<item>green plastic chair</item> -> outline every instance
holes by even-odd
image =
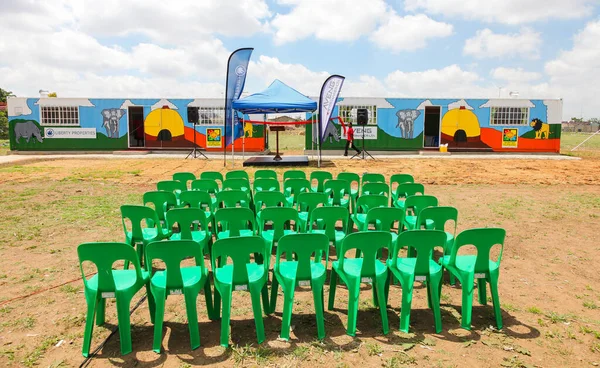
[[[215,208],[228,208],[241,207],[250,208],[250,197],[248,192],[241,190],[224,190],[216,194],[216,199]]]
[[[283,177],[283,182],[287,181],[289,179],[306,179],[306,174],[304,171],[300,170],[288,170],[284,172]]]
[[[216,195],[220,190],[218,185],[216,181],[212,179],[200,179],[192,181],[191,186],[192,191],[201,191],[209,193],[213,202],[213,209],[216,202]]]
[[[308,224],[308,232],[311,233],[325,234],[331,243],[336,247],[336,251],[338,250],[341,243],[348,233],[348,223],[349,213],[347,208],[343,207],[318,207],[313,209],[309,216],[310,220]],[[342,223],[341,230],[336,229],[336,225],[340,220]]]
[[[132,298],[145,285],[148,289],[149,274],[141,268],[139,259],[134,249],[126,243],[85,243],[78,246],[77,250],[87,306],[86,320],[83,340],[82,355],[88,358],[94,323],[94,318],[97,326],[103,325],[105,321],[106,298],[116,298],[116,303],[121,352],[123,355],[131,353],[132,349],[131,335],[130,306]],[[83,262],[90,262],[94,264],[98,272],[87,280],[83,267]],[[135,269],[113,270],[113,264],[123,259],[127,264],[131,263]],[[151,320],[154,320],[154,302],[151,292],[147,290]]]
[[[193,240],[200,246],[204,253],[209,253],[209,246],[212,241],[212,235],[207,225],[206,217],[204,211],[198,208],[180,208],[169,211],[166,216],[168,229],[171,233],[169,240]],[[178,225],[179,232],[174,232],[173,229],[176,224]]]
[[[294,178],[288,179],[284,181],[283,189],[285,190],[283,192],[286,197],[287,205],[288,207],[292,207],[296,205],[297,201],[297,195],[303,192],[308,192],[310,189],[310,183],[307,179]]]
[[[278,180],[271,178],[258,178],[260,179],[255,179],[253,183],[253,187],[254,193],[260,192],[263,191],[280,191],[280,184]]]
[[[180,196],[181,192],[187,191],[187,187],[182,182],[173,180],[167,180],[163,181],[159,181],[157,184],[157,190],[160,191],[165,191],[174,193],[177,199],[179,199],[179,194]]]
[[[224,180],[222,173],[214,171],[205,171],[200,174],[199,179],[207,179],[216,181],[218,184],[218,191],[221,188]]]
[[[435,247],[443,249],[446,239],[445,233],[437,230],[411,230],[399,234],[396,244],[390,258],[387,262],[389,268],[393,275],[400,281],[402,288],[402,300],[400,322],[400,330],[409,333],[410,318],[414,281],[422,281],[426,283],[429,307],[433,309],[436,333],[440,333],[442,329],[440,306],[440,291],[442,280],[442,267],[432,259]],[[416,257],[407,258],[398,256],[399,251],[404,247],[416,250]]]
[[[205,215],[207,223],[212,225],[213,232],[215,228],[214,217],[214,212],[216,208],[212,198],[209,193],[201,191],[191,190],[193,191],[188,191],[181,194],[179,208],[197,208],[202,209]]]
[[[262,236],[265,241],[273,245],[274,243],[279,241],[282,236],[290,234],[294,234],[298,232],[299,222],[298,213],[296,209],[287,207],[268,207],[261,211],[261,214],[258,225],[258,235]],[[271,223],[271,229],[265,229],[266,223]],[[294,225],[294,230],[292,230],[292,221]]]
[[[334,179],[325,181],[324,186],[324,193],[329,196],[328,205],[333,206],[339,206],[344,207],[350,209],[351,197],[351,186],[349,181],[343,180],[332,180]]]
[[[418,229],[416,225],[418,216],[423,209],[429,207],[434,207],[438,206],[438,200],[436,197],[429,195],[414,195],[407,198],[405,202],[405,211],[412,210],[414,215],[405,214],[404,224],[407,230],[411,230]],[[434,223],[430,220],[426,220],[426,228],[430,228]]]
[[[381,182],[367,182],[362,185],[361,192],[361,196],[366,195],[375,194],[384,195],[389,198],[389,191],[390,193],[389,185],[385,183]]]
[[[438,206],[436,207],[428,207],[421,210],[417,219],[417,229],[431,229],[444,231],[446,235],[446,241],[444,249],[445,255],[449,255],[455,238],[457,227],[458,210],[454,207],[446,206]],[[452,222],[451,231],[446,231],[446,226],[448,222]]]
[[[404,215],[405,215],[404,211],[398,208],[388,207],[375,207],[368,210],[365,220],[363,229],[359,229],[359,231],[369,231],[369,225],[374,225],[374,229],[378,231],[386,231],[392,233],[392,244],[396,244],[396,242],[398,235],[402,230],[403,226]],[[397,232],[392,231],[396,227]]]
[[[348,306],[348,319],[347,334],[355,337],[360,288],[361,283],[372,283],[374,304],[379,307],[382,320],[383,333],[387,334],[389,329],[386,306],[386,285],[388,281],[388,268],[384,260],[378,259],[378,254],[382,254],[384,249],[391,249],[391,233],[382,231],[362,232],[349,234],[342,242],[338,254],[338,260],[332,263],[328,309],[333,311],[338,277],[347,285],[349,297]],[[354,248],[360,256],[355,258],[347,258],[346,253]]]
[[[296,286],[310,286],[312,290],[317,324],[317,335],[319,340],[325,339],[323,288],[326,280],[328,263],[329,239],[323,234],[296,234],[292,235],[284,235],[278,242],[271,289],[271,300],[270,305],[271,313],[275,313],[279,285],[281,285],[284,299],[283,303],[282,325],[280,337],[285,340],[289,340],[289,336],[295,290]]]
[[[351,220],[356,226],[359,231],[363,231],[366,229],[365,224],[366,216],[368,212],[371,208],[380,207],[388,207],[388,200],[385,195],[373,194],[369,195],[363,195],[358,198],[356,209],[355,213],[351,215]]]
[[[483,305],[487,305],[486,288],[486,283],[489,283],[491,292],[497,328],[502,330],[503,324],[498,289],[499,269],[502,256],[506,231],[500,228],[478,228],[464,231],[457,235],[450,254],[442,258],[441,264],[460,281],[462,288],[462,316],[461,327],[467,330],[471,330],[473,292],[475,279],[477,279],[479,303]],[[467,245],[473,245],[477,250],[477,255],[458,255],[459,248]],[[490,251],[496,244],[500,246],[500,252],[497,260],[491,260]]]
[[[414,183],[414,179],[412,175],[408,174],[393,174],[390,178],[390,191],[392,195],[393,198],[395,194],[398,186],[398,185],[408,183]]]
[[[385,177],[383,174],[377,173],[365,173],[362,175],[362,179],[361,181],[362,185],[369,182],[380,182],[384,183],[386,182]]]
[[[172,240],[160,242],[151,242],[146,249],[146,264],[150,265],[149,269],[153,269],[151,266],[154,260],[164,261],[165,269],[155,271],[150,279],[150,288],[155,304],[153,351],[160,354],[163,334],[162,334],[164,318],[165,302],[168,296],[175,295],[184,295],[190,338],[190,342],[192,350],[200,347],[200,339],[198,326],[197,301],[198,295],[203,288],[204,290],[208,316],[212,319],[214,315],[212,295],[207,269],[205,265],[202,251],[196,242],[188,240]],[[195,266],[182,267],[181,262],[188,258],[194,258]]]
[[[326,171],[314,171],[310,174],[311,190],[314,192],[323,192],[324,190],[324,181],[329,180],[333,179],[333,175],[330,172]],[[311,184],[315,181],[316,181],[316,186]]]
[[[230,171],[225,174],[225,180],[230,179],[244,179],[247,181],[249,181],[249,177],[248,173],[244,170],[232,170],[234,171]]]
[[[276,171],[272,170],[264,169],[260,169],[262,170],[256,170],[254,174],[254,178],[255,180],[260,179],[273,179],[278,180],[278,177]]]
[[[356,204],[359,192],[360,186],[360,177],[357,173],[343,172],[337,175],[337,180],[345,180],[351,183],[351,191],[350,196],[351,194],[352,201],[351,206],[352,204],[351,212],[354,213],[356,212]],[[356,188],[354,188],[354,183],[356,183]]]
[[[399,184],[394,192],[392,192],[392,203],[394,207],[405,209],[405,205],[404,203],[407,197],[415,195],[421,195],[425,194],[425,192],[423,184],[417,183],[402,183],[404,184]]]
[[[223,239],[231,237],[246,237],[255,235],[255,224],[254,213],[249,208],[237,207],[235,208],[224,208],[218,209],[215,213],[215,222],[217,226],[215,229],[217,239]]]
[[[177,199],[174,193],[170,192],[162,191],[150,191],[143,194],[143,202],[144,206],[148,206],[148,204],[152,204],[161,223],[165,224],[165,216],[166,212],[173,208],[177,207]]]
[[[254,200],[255,210],[257,223],[260,222],[260,216],[261,212],[264,208],[271,207],[283,207],[287,205],[287,201],[283,193],[276,191],[264,191],[255,193]]]
[[[187,189],[188,187],[188,182],[190,182],[197,179],[195,175],[193,173],[189,172],[179,172],[173,174],[173,180],[182,182],[185,186]]]
[[[265,312],[269,312],[269,306],[267,286],[269,265],[269,259],[271,251],[262,238],[258,236],[243,237],[222,239],[217,240],[213,246],[211,260],[215,290],[215,316],[219,317],[222,309],[220,345],[224,347],[229,346],[229,332],[232,291],[249,291],[251,296],[253,313],[255,322],[257,338],[259,344],[265,340],[264,326],[260,298],[262,293],[263,308]],[[267,261],[261,263],[251,262],[250,255],[258,255]]]
[[[328,196],[324,193],[305,192],[298,195],[297,204],[298,215],[299,219],[300,231],[303,232],[307,232],[308,223],[312,210],[320,206],[318,205],[325,206],[328,202]]]
[[[125,243],[137,249],[138,257],[141,262],[143,260],[144,248],[148,243],[168,238],[171,235],[167,228],[163,228],[155,210],[147,206],[133,205],[124,205],[120,207],[122,219],[122,223],[125,236]],[[127,224],[128,220],[131,224],[131,228],[129,231]],[[128,267],[127,261],[124,268]],[[144,222],[147,226],[143,227]]]
[[[250,183],[247,179],[239,178],[231,178],[229,179],[225,179],[224,183],[223,181],[223,186],[222,191],[229,190],[242,190],[248,192],[250,192],[251,186],[250,188]]]

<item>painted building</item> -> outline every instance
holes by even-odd
[[[369,112],[369,123],[364,129],[364,145],[367,150],[390,151],[405,150],[437,149],[442,144],[447,144],[449,151],[540,152],[559,152],[562,114],[562,100],[494,99],[429,99],[395,98],[340,98],[332,116],[340,116],[344,122],[353,122],[357,147],[362,147],[363,127],[356,127],[356,110],[365,107]],[[326,125],[323,150],[339,150],[344,149],[346,141],[345,133],[339,121],[334,119]],[[313,141],[316,126],[306,128],[306,147],[316,147]]]

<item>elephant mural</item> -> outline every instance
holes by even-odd
[[[126,111],[125,109],[112,108],[110,109],[105,109],[101,111],[103,118],[103,126],[106,130],[108,138],[119,138],[119,129],[120,125],[119,120],[120,122],[121,117],[125,115]]]
[[[398,123],[396,127],[401,130],[401,137],[405,139],[414,139],[414,122],[418,117],[421,113],[420,111],[413,109],[403,109],[405,110],[400,110],[395,113],[398,119]]]
[[[14,129],[15,139],[16,143],[19,143],[20,138],[24,138],[28,144],[32,136],[36,138],[38,142],[42,143],[43,141],[39,127],[32,121],[26,121],[22,122],[19,122],[14,125]]]

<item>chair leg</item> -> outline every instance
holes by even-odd
[[[382,327],[384,335],[387,335],[389,331],[389,325],[387,313],[387,301],[385,290],[387,282],[390,279],[386,276],[379,277],[373,285],[374,289],[378,289],[377,290],[378,303],[382,320]]]
[[[400,322],[400,331],[407,333],[409,332],[410,322],[410,316],[412,304],[412,299],[414,279],[410,279],[401,281],[402,287],[402,300]]]
[[[260,296],[261,290],[251,288],[250,291],[252,302],[252,306],[254,317],[255,322],[257,339],[259,344],[263,342],[265,339],[264,327],[264,323],[262,313],[261,303]]]
[[[375,280],[374,280],[371,285],[372,289],[372,301],[375,308],[379,308],[378,292],[377,287]]]
[[[155,314],[153,318],[154,320],[154,327],[153,350],[156,354],[161,352],[161,348],[163,333],[162,335],[163,329],[164,315],[166,296],[166,291],[163,289],[156,289],[153,291],[155,302]]]
[[[218,319],[218,316],[215,316],[215,311],[216,307],[214,304],[211,287],[210,286],[210,282],[207,278],[204,284],[204,291],[207,310],[207,313],[210,320],[214,320]]]
[[[215,286],[214,292],[215,290],[214,297],[214,301],[213,305],[214,311],[213,316],[215,320],[219,320],[221,318],[222,302],[221,295],[218,289]]]
[[[184,296],[185,300],[186,308],[190,338],[191,349],[194,350],[200,346],[200,340],[198,322],[197,306],[197,302],[198,290],[190,288],[184,288]]]
[[[477,279],[478,287],[478,301],[480,305],[485,305],[487,304],[486,287],[486,279],[482,279],[481,278]]]
[[[282,319],[282,324],[280,336],[282,339],[289,340],[290,327],[293,307],[294,296],[295,290],[294,291],[295,280],[288,283],[284,286],[282,283],[282,288],[284,292],[284,301]]]
[[[94,324],[94,318],[96,311],[96,305],[104,299],[98,301],[95,294],[91,295],[86,295],[87,307],[86,322],[84,332],[83,344],[82,349],[82,355],[87,358],[89,354],[89,352],[93,330]]]
[[[433,310],[436,333],[441,333],[442,329],[442,325],[440,305],[440,301],[439,286],[442,282],[441,277],[442,273],[440,270],[439,278],[434,277],[430,277],[430,281],[427,286],[429,298],[431,301],[431,309]]]
[[[102,298],[101,299],[97,301],[96,320],[96,325],[99,326],[103,325],[105,321],[105,319],[106,299]]]
[[[325,337],[324,316],[323,303],[323,283],[317,284],[314,279],[312,289],[315,309],[318,337],[319,340],[323,340]]]
[[[271,290],[271,294],[269,306],[270,313],[274,313],[276,309],[277,300],[277,296],[279,287],[279,283],[275,274],[272,279]]]
[[[264,314],[268,315],[272,313],[270,305],[269,295],[268,290],[268,286],[266,282],[265,283],[261,291],[262,306]]]
[[[231,304],[232,294],[231,285],[224,285],[222,286],[224,294],[220,294],[222,306],[221,331],[220,344],[224,347],[228,347],[229,343],[229,330],[230,320]]]
[[[462,275],[461,281],[462,287],[462,318],[461,327],[467,330],[471,330],[472,306],[473,295],[474,287],[474,275],[472,274]],[[464,283],[462,282],[464,279]]]
[[[146,285],[146,292],[151,323],[153,323],[154,325],[155,320],[155,316],[156,304],[154,296],[151,290],[150,283],[149,281]]]
[[[494,310],[495,317],[498,329],[502,329],[503,325],[501,307],[499,299],[498,288],[498,279],[497,275],[490,274],[490,289],[491,291]]]
[[[131,332],[131,328],[130,315],[129,311],[131,299],[124,295],[117,295],[116,303],[117,307],[118,323],[120,340],[121,354],[124,355],[131,353],[132,349]]]
[[[336,272],[333,268],[331,269],[330,284],[328,303],[328,310],[331,310],[330,311],[334,309],[335,296],[337,281],[337,277],[338,277]]]
[[[348,309],[348,320],[347,335],[354,336],[356,335],[356,329],[358,308],[360,289],[360,284],[359,280],[349,279],[347,283],[348,290],[349,294]]]

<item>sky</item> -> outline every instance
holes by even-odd
[[[487,98],[519,94],[519,98],[563,98],[563,119],[600,117],[600,20],[600,0],[338,0],[61,0],[2,0],[0,4],[0,87],[21,96],[36,97],[40,89],[58,93],[58,97],[159,97],[184,98],[221,97],[224,91],[227,59],[231,52],[240,47],[254,47],[245,88],[246,93],[259,92],[277,78],[309,96],[317,96],[326,76],[340,74],[346,77],[341,97]]]

